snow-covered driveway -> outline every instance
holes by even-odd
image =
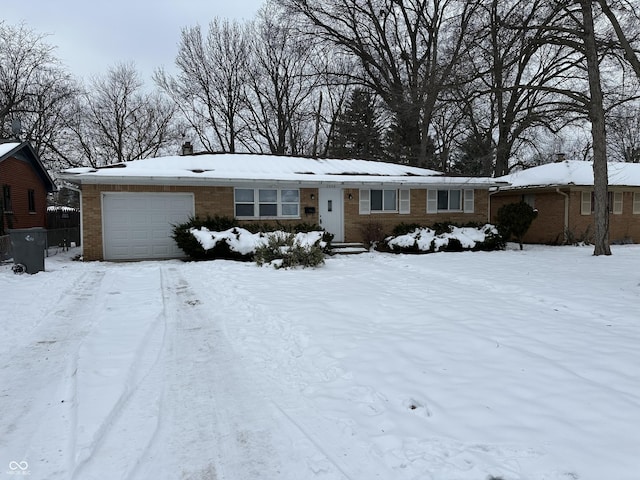
[[[485,480],[493,476],[506,480],[637,479],[640,467],[640,246],[615,247],[612,258],[592,257],[588,248],[531,248],[527,251],[400,256],[373,254],[329,259],[324,267],[314,270],[279,271],[236,262],[149,262],[121,264],[71,262],[68,255],[47,258],[47,272],[14,277],[8,266],[0,266],[0,478],[26,474],[35,479],[327,479],[379,479]]]

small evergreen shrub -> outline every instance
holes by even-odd
[[[523,201],[516,203],[506,204],[499,208],[496,218],[499,230],[502,236],[507,240],[512,236],[518,241],[521,251],[523,248],[523,239],[531,224],[537,216],[538,212],[525,202]]]
[[[406,223],[402,222],[394,227],[392,233],[393,236],[398,236],[407,234],[413,232],[417,229],[424,228],[424,225],[417,223]]]
[[[290,268],[300,266],[304,268],[318,266],[324,263],[324,252],[320,240],[310,245],[303,245],[298,241],[293,233],[283,232],[276,232],[269,234],[267,243],[257,248],[255,252],[255,260],[258,265],[272,264],[276,268]]]

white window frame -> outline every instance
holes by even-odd
[[[475,197],[473,189],[465,189],[454,188],[450,189],[431,189],[427,190],[427,213],[430,214],[455,212],[474,213]],[[450,205],[450,191],[456,191],[460,192],[460,209],[454,209],[449,208],[445,209],[438,209],[438,192],[446,190],[448,203]]]
[[[296,188],[266,188],[262,187],[252,188],[235,187],[234,192],[234,217],[240,219],[300,219],[300,190]],[[276,190],[276,215],[260,215],[260,204],[273,204],[274,202],[260,201],[260,190],[264,191],[271,190]],[[253,202],[237,202],[237,194],[238,190],[242,190],[253,191]],[[253,216],[241,216],[237,215],[237,205],[253,205]],[[298,202],[283,201],[282,194],[283,190],[290,191],[296,191],[298,196]],[[297,214],[293,215],[287,215],[283,214],[283,205],[297,205]]]
[[[581,207],[580,211],[581,215],[592,215],[592,191],[581,191]]]
[[[640,214],[640,192],[634,192],[633,195],[633,214]]]
[[[374,214],[391,213],[410,214],[410,189],[403,189],[375,188],[373,189],[359,189],[359,214]],[[382,210],[373,210],[371,204],[371,191],[382,191]],[[393,210],[384,208],[385,204],[385,192],[395,192],[395,205]]]
[[[613,198],[612,213],[615,215],[619,215],[623,213],[623,192],[613,192]]]

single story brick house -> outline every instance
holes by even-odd
[[[537,216],[523,240],[528,243],[560,244],[570,242],[588,240],[594,232],[593,171],[591,162],[581,161],[562,161],[519,171],[497,179],[507,183],[491,194],[491,219],[495,220],[496,213],[502,205],[523,200],[539,211]],[[609,189],[609,238],[612,243],[631,242],[640,244],[640,164],[630,163],[608,163]]]
[[[171,238],[172,226],[194,216],[203,217],[217,215],[234,217],[241,222],[315,223],[334,234],[334,242],[358,242],[363,240],[363,230],[374,223],[389,231],[399,223],[417,223],[428,225],[436,222],[487,223],[489,216],[489,190],[500,183],[490,178],[448,177],[438,172],[404,165],[358,160],[339,160],[243,154],[198,154],[139,160],[102,168],[76,168],[63,171],[62,178],[78,187],[81,192],[83,250],[84,260],[130,260],[183,257]]]
[[[41,162],[37,154],[28,142],[8,141],[0,144],[0,234],[8,229],[17,228],[46,227],[47,215],[47,193],[55,191],[55,184]]]

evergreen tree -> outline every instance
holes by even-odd
[[[478,132],[473,132],[463,139],[458,147],[459,151],[459,155],[451,167],[451,173],[460,174],[468,176],[490,176],[493,170],[493,164],[495,152],[493,142],[490,136],[482,134]]]
[[[358,158],[370,160],[381,160],[382,154],[381,129],[379,123],[379,115],[374,94],[357,87],[352,93],[344,111],[340,115],[336,123],[336,128],[328,152],[329,157],[342,158]]]

